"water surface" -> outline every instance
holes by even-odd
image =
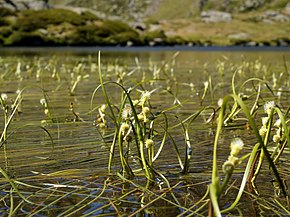
[[[59,203],[53,204],[53,209],[50,210],[36,206],[25,206],[16,212],[23,215],[26,211],[49,215],[63,213],[75,203],[81,208],[79,214],[98,215],[96,214],[116,215],[116,210],[108,201],[121,197],[124,186],[114,175],[105,195],[95,202],[93,198],[100,193],[106,178],[112,175],[107,173],[107,168],[113,123],[109,122],[104,142],[98,130],[94,125],[97,115],[97,110],[91,111],[91,97],[99,82],[97,66],[98,51],[101,50],[101,62],[105,80],[123,82],[124,88],[130,88],[143,79],[143,83],[137,88],[141,90],[154,90],[150,99],[153,115],[179,104],[181,105],[166,112],[169,120],[169,131],[177,145],[180,153],[185,153],[185,139],[182,127],[176,127],[180,122],[205,106],[217,107],[218,100],[228,94],[232,94],[231,85],[233,73],[237,72],[237,85],[251,77],[255,77],[267,80],[271,86],[276,82],[274,92],[283,87],[285,91],[278,102],[285,110],[289,104],[288,68],[290,60],[290,50],[285,48],[279,49],[221,49],[157,48],[59,48],[7,49],[1,48],[0,53],[0,93],[7,93],[9,101],[15,99],[17,90],[25,89],[20,113],[16,115],[10,127],[7,149],[9,163],[8,170],[11,176],[33,186],[40,186],[41,189],[29,189],[37,195],[39,202],[47,204],[59,198]],[[181,170],[172,141],[169,139],[154,166],[165,175],[172,185],[177,184],[176,195],[185,203],[195,204],[206,191],[206,184],[211,182],[212,149],[216,125],[206,123],[213,110],[209,108],[190,125],[189,131],[193,152],[189,170],[189,176],[181,177]],[[229,155],[229,144],[231,139],[238,136],[246,140],[244,154],[248,153],[257,141],[254,135],[247,128],[245,119],[241,119],[238,125],[231,125],[225,128],[225,133],[221,139],[218,154],[218,161],[220,168]],[[268,173],[267,164],[263,164],[263,172],[257,182],[261,189],[261,196],[273,195],[272,181],[273,176]],[[123,215],[134,212],[141,207],[131,202],[140,200],[140,195],[136,192],[127,197],[118,208]],[[261,201],[253,201],[246,196],[241,200],[241,207],[254,207],[248,211],[243,211],[245,215],[261,209],[273,216],[276,213],[263,208]],[[157,216],[165,210],[171,216],[179,214],[181,210],[163,201],[151,207]],[[44,188],[54,189],[53,184],[62,184],[67,187],[62,190],[71,192],[71,197],[67,195],[62,200],[63,192],[50,198]],[[120,89],[112,85],[106,88],[111,100],[117,105],[120,101]],[[46,96],[51,110],[52,120],[45,115],[40,100]],[[96,108],[106,102],[100,90],[96,93],[92,106]],[[287,179],[290,171],[287,167],[289,161],[285,155],[280,169]],[[243,175],[244,162],[234,175],[234,182],[240,183]],[[205,83],[211,81],[212,90],[202,99]],[[136,150],[132,147],[131,160],[132,166],[137,168]],[[75,117],[70,110],[71,102],[82,121],[74,122]],[[233,187],[225,200],[230,202],[238,190]],[[113,173],[120,171],[120,165],[116,156],[113,165]],[[263,93],[262,103],[274,97],[268,92]],[[79,75],[81,79],[72,93],[68,93]],[[87,206],[81,200],[89,193],[91,197]],[[243,89],[245,95],[251,95],[253,90],[250,84],[248,89]],[[144,176],[134,180],[144,184]],[[206,216],[207,208],[202,208],[200,214]],[[57,171],[70,171],[66,174],[56,175]],[[156,128],[160,130],[159,140],[163,134],[162,127]],[[1,130],[5,119],[1,114]],[[9,209],[3,208],[0,212],[7,213]],[[185,194],[188,198],[188,202],[183,201]],[[132,97],[139,98],[138,91]],[[160,117],[160,125],[164,125],[164,121]],[[20,185],[21,190],[27,191],[24,186]],[[82,189],[67,186],[82,186]],[[0,166],[4,167],[4,159]],[[2,180],[2,186],[7,185]]]

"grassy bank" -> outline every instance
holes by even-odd
[[[213,45],[224,46],[238,45],[251,46],[286,46],[290,44],[290,38],[289,21],[278,22],[264,19],[265,10],[243,13],[233,13],[231,22],[204,22],[192,5],[192,9],[186,12],[180,9],[175,11],[175,13],[171,13],[169,8],[153,13],[146,18],[143,23],[130,22],[126,20],[118,19],[111,20],[98,17],[94,12],[86,10],[76,11],[60,8],[41,10],[28,10],[16,12],[4,8],[0,9],[0,46],[157,46],[188,45],[209,46]]]
[[[2,14],[0,22],[0,44],[3,46],[56,46],[61,45],[80,46],[89,46],[93,45],[108,46],[114,46],[118,45],[125,46],[133,45],[137,46],[144,45],[164,45],[178,42],[179,43],[185,42],[179,38],[179,39],[167,37],[161,30],[141,32],[131,27],[124,22],[117,20],[106,20],[98,18],[95,14],[88,12],[77,13],[70,10],[60,9],[41,10],[37,11],[29,10],[18,12],[11,11],[7,9],[1,9],[0,13]]]

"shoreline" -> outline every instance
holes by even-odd
[[[94,52],[102,51],[123,52],[123,51],[130,52],[152,52],[173,51],[206,52],[222,51],[237,52],[241,51],[246,52],[252,52],[269,51],[273,52],[277,51],[278,52],[282,51],[286,52],[290,52],[290,46],[129,46],[70,46],[17,46],[19,47],[13,46],[4,46],[0,48],[0,53],[11,52],[25,52],[23,53],[39,52],[43,53],[48,52],[89,52],[87,53]]]

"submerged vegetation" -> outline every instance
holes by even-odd
[[[204,64],[196,73],[190,69],[182,74],[176,68],[178,53],[160,64],[150,61],[144,65],[137,57],[133,66],[119,61],[103,61],[100,54],[96,57],[90,56],[85,59],[67,60],[57,56],[47,59],[43,57],[27,58],[1,57],[0,102],[2,108],[1,123],[1,161],[0,174],[1,204],[0,213],[11,216],[19,215],[66,216],[78,215],[87,216],[97,215],[102,216],[166,215],[171,216],[210,216],[259,214],[283,216],[290,215],[287,182],[290,176],[289,165],[289,150],[290,146],[289,127],[289,62],[283,61],[283,67],[264,64],[261,60],[249,60],[245,58],[237,63],[232,63],[225,57],[216,62],[215,66]]]

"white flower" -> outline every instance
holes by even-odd
[[[132,102],[134,106],[138,106],[139,104],[139,100],[132,100]]]
[[[2,93],[1,96],[2,100],[5,101],[8,99],[8,95],[6,93]]]
[[[274,126],[278,127],[279,128],[282,126],[281,119],[277,119],[275,123],[274,122]]]
[[[105,111],[107,106],[104,104],[102,104],[101,108],[100,106],[100,110],[103,114]]]
[[[282,94],[283,89],[281,88],[279,88],[277,93],[276,94],[278,98],[280,98]]]
[[[150,91],[144,90],[146,91],[141,91],[141,97],[139,101],[139,105],[143,106],[146,102],[149,102],[147,101],[151,98],[151,94],[157,90],[158,89],[155,89]]]
[[[151,92],[149,91],[143,91],[141,97],[140,102],[143,106],[145,103],[146,102],[150,99],[151,95]]]
[[[267,117],[262,117],[262,125],[265,126],[267,125],[268,121],[269,118]]]
[[[220,98],[217,103],[219,107],[221,107],[223,103],[223,99],[221,98]]]
[[[229,155],[233,156],[237,156],[243,148],[244,144],[242,140],[240,138],[237,138],[233,139],[230,145],[231,147],[231,154]]]
[[[130,118],[132,114],[132,110],[130,105],[128,104],[126,104],[122,112],[122,116],[123,120],[126,120]]]
[[[44,106],[46,105],[46,101],[43,97],[41,100],[40,98],[40,104]]]
[[[275,106],[275,102],[273,101],[269,101],[265,103],[264,108],[265,114],[266,112],[269,116],[272,110]]]

